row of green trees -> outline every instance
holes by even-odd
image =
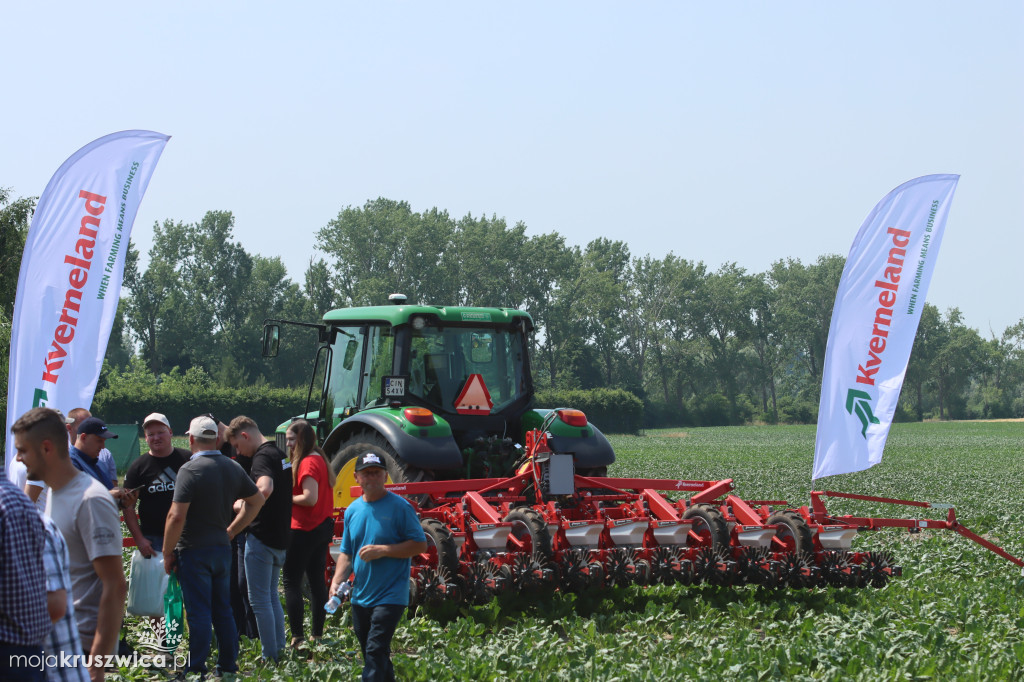
[[[260,358],[261,325],[266,317],[314,321],[330,308],[384,303],[390,293],[403,292],[412,302],[513,307],[531,311],[537,326],[530,351],[539,389],[622,388],[643,399],[647,425],[743,423],[752,420],[812,423],[815,419],[831,311],[845,258],[828,254],[807,265],[796,259],[779,260],[765,272],[753,273],[731,262],[713,270],[702,262],[677,256],[633,256],[625,242],[599,238],[580,248],[556,233],[528,236],[523,222],[510,226],[503,218],[469,215],[457,219],[437,208],[415,213],[408,203],[382,198],[342,209],[306,247],[312,255],[300,284],[290,279],[280,258],[250,254],[236,237],[232,213],[212,210],[197,224],[168,221],[153,226],[154,238],[145,269],[134,246],[128,249],[124,288],[107,358],[111,368],[143,367],[155,377],[200,367],[218,386],[303,386],[316,343],[311,332],[284,326],[283,354],[271,362]],[[926,304],[901,401],[901,418],[1024,417],[1024,320],[989,339],[965,325],[957,308],[943,312]],[[34,202],[0,193],[0,259],[6,254],[0,279],[0,314],[9,320],[17,274],[16,258]]]

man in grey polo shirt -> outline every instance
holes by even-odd
[[[25,464],[29,480],[43,480],[51,488],[46,511],[60,530],[68,546],[75,615],[82,646],[93,658],[94,665],[88,670],[92,680],[102,680],[104,675],[101,656],[115,653],[124,610],[127,587],[122,564],[122,539],[118,511],[113,497],[99,482],[74,467],[69,456],[63,419],[53,410],[46,408],[33,408],[20,417],[12,427],[18,457]]]
[[[219,648],[217,669],[222,673],[237,673],[237,632],[230,601],[231,539],[250,524],[264,504],[263,496],[241,466],[217,450],[218,426],[210,417],[201,416],[192,420],[188,432],[191,457],[178,471],[172,503],[167,518],[163,541],[163,558],[166,572],[176,570],[181,587],[190,631],[188,672],[204,673],[211,646],[211,625],[216,632]],[[244,502],[236,515],[232,509],[234,502],[240,499]]]

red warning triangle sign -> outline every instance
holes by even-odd
[[[481,374],[471,374],[454,404],[456,410],[459,414],[476,415],[485,415],[490,414],[493,404]]]

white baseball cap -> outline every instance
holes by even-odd
[[[218,428],[216,423],[209,416],[200,416],[195,418],[191,421],[189,429],[186,433],[196,438],[205,439],[212,439],[217,437],[218,433]]]
[[[143,422],[143,429],[150,423],[155,422],[161,423],[166,426],[170,431],[171,427],[169,421],[166,416],[160,413],[152,413],[146,417]]]

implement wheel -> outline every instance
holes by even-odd
[[[541,558],[549,559],[553,556],[552,541],[548,527],[541,514],[532,508],[526,507],[520,507],[512,510],[503,521],[512,523],[507,547],[510,552],[523,553]]]
[[[688,508],[683,515],[683,519],[693,521],[688,536],[688,545],[699,547],[707,547],[713,550],[726,550],[729,546],[729,538],[728,527],[721,512],[716,506],[709,504],[697,504]]]
[[[772,551],[779,552],[789,552],[799,555],[805,552],[814,552],[813,534],[805,519],[798,512],[790,510],[772,513],[765,522],[766,525],[779,525],[775,536],[772,540]]]
[[[354,475],[355,464],[358,457],[367,452],[373,452],[380,457],[387,470],[386,484],[412,482],[418,482],[431,479],[426,472],[407,464],[384,437],[372,430],[362,430],[343,442],[332,459],[331,466],[332,473],[338,473],[334,491],[334,508],[347,508],[355,499],[349,493],[351,486],[357,485]],[[416,499],[421,505],[423,500]]]
[[[443,569],[447,574],[447,579],[451,579],[458,574],[459,565],[457,544],[453,535],[449,528],[439,521],[434,519],[421,519],[421,524],[427,541],[428,549],[424,556],[433,559],[436,554],[436,567],[439,572]]]

